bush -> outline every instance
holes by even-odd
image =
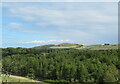
[[[67,83],[69,81],[63,80],[44,80],[44,82],[53,83]]]

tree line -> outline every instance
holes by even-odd
[[[120,61],[119,60],[118,55],[118,51],[117,49],[105,50],[86,50],[68,49],[51,49],[43,48],[39,49],[29,48],[4,48],[2,51],[3,56],[2,58],[3,70],[8,72],[14,75],[17,75],[32,78],[30,79],[35,79],[42,80],[40,79],[47,80],[45,79],[52,80],[64,80],[68,82],[115,82],[119,80]]]

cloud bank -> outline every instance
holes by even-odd
[[[69,39],[76,42],[86,43],[90,43],[109,42],[117,42],[117,34],[118,36],[117,30],[118,32],[117,23],[117,3],[86,3],[82,2],[72,3],[65,3],[63,2],[59,3],[55,2],[53,3],[45,2],[42,2],[38,3],[4,3],[3,6],[6,10],[3,11],[4,16],[9,17],[7,18],[12,18],[12,21],[4,24],[6,25],[5,27],[10,29],[12,30],[16,30],[16,31],[29,33],[36,34],[44,34],[49,36],[50,37],[56,37],[56,39],[61,39],[66,40],[64,39]],[[32,44],[32,42],[39,43],[46,43],[43,41],[31,41]]]
[[[2,2],[118,2],[120,0],[2,0]]]
[[[57,43],[55,42],[60,43],[69,42],[69,40],[46,40],[48,41],[42,40],[34,40],[36,41],[26,42],[20,42],[18,43],[27,44],[40,44],[53,43]]]

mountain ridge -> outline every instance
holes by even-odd
[[[70,48],[77,49],[81,49],[94,50],[99,50],[103,49],[101,50],[108,49],[118,49],[118,44],[105,44],[107,43],[103,44],[99,44],[91,45],[85,44],[81,44],[67,43],[63,43],[59,44],[56,44],[58,45],[52,44],[51,44],[40,46],[33,47],[33,48],[38,49],[44,48],[57,49],[61,49],[68,48],[66,49]]]

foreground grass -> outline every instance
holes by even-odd
[[[49,83],[45,83],[41,81],[38,81],[27,78],[19,76],[10,75],[10,76],[3,74],[2,74],[0,78],[0,81],[3,82],[36,82],[42,84],[47,84]]]

